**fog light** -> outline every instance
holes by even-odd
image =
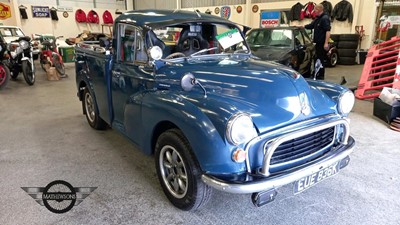
[[[238,149],[233,152],[232,159],[236,162],[241,163],[245,161],[246,159],[246,153],[245,151],[241,149]]]

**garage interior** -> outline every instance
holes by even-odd
[[[349,116],[351,123],[351,134],[356,141],[349,166],[335,176],[298,195],[293,195],[293,185],[281,187],[277,198],[271,203],[259,208],[254,207],[248,195],[237,195],[214,191],[213,197],[205,207],[193,212],[184,212],[174,207],[163,194],[154,165],[154,157],[145,155],[115,130],[96,131],[91,128],[82,114],[82,104],[76,98],[75,62],[65,62],[65,77],[55,81],[49,81],[46,72],[41,69],[40,63],[36,60],[36,83],[31,86],[27,85],[21,74],[17,80],[10,80],[5,88],[0,91],[0,111],[2,115],[0,122],[0,189],[4,193],[0,199],[0,224],[399,224],[400,218],[400,175],[399,132],[389,128],[389,122],[374,116],[374,98],[356,99],[354,107]],[[132,9],[146,9],[177,8],[187,10],[211,11],[213,16],[215,7],[231,6],[231,20],[256,28],[260,27],[260,11],[265,10],[288,10],[299,1],[271,0],[223,1],[136,1],[115,1],[111,9],[108,1],[97,1],[99,16],[108,8],[115,19],[117,10],[123,12]],[[334,22],[333,34],[356,34],[356,26],[363,26],[365,33],[358,49],[365,52],[377,43],[399,37],[399,24],[381,33],[376,27],[383,15],[399,15],[400,2],[394,0],[385,7],[381,1],[347,0],[354,5],[354,23]],[[29,12],[32,5],[71,7],[74,12],[69,12],[69,19],[73,19],[75,10],[93,8],[93,1],[77,1],[49,0],[41,2],[26,0],[10,1],[0,1],[13,6],[13,13],[19,18],[10,18],[2,24],[21,27],[26,34],[49,33],[66,37],[74,37],[89,27],[73,24],[69,30],[64,28],[70,21],[62,21],[62,12],[58,12],[60,25],[47,18],[21,20],[17,7],[24,4]],[[55,180],[66,180],[76,187],[98,187],[80,205],[63,214],[54,214],[36,203],[21,187],[42,187]],[[351,65],[339,65],[326,69],[325,80],[337,84],[346,79],[345,87],[354,88],[358,86],[365,67],[360,61],[360,53]],[[46,19],[49,26],[42,28],[33,24]],[[100,25],[94,24],[92,31],[99,32],[106,29]],[[244,8],[241,15],[234,11],[239,5]],[[302,25],[306,21],[295,21],[289,25]],[[259,7],[255,14],[251,11],[255,4]],[[332,0],[333,5],[340,1]],[[309,1],[300,1],[303,5]]]

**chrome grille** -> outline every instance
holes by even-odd
[[[325,129],[310,133],[303,136],[286,141],[279,145],[274,152],[271,158],[270,165],[273,165],[283,163],[300,159],[306,156],[312,155],[317,152],[322,150],[328,146],[333,142],[335,133],[335,127],[330,127]],[[330,150],[330,148],[325,149],[326,152]],[[313,158],[308,159],[312,160]]]

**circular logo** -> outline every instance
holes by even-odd
[[[241,13],[243,9],[242,10],[242,6],[237,6],[236,9],[237,13],[241,14],[239,13]]]
[[[219,14],[220,12],[220,10],[217,6],[214,11],[215,14]]]
[[[65,17],[66,19],[69,15],[68,12],[64,11],[66,12],[63,12],[64,19]]]
[[[43,191],[42,198],[44,205],[47,209],[54,213],[59,213],[59,214],[67,212],[72,209],[75,204],[76,200],[76,192],[72,185],[65,181],[57,180],[50,183],[45,187]]]
[[[254,5],[252,8],[252,10],[254,13],[258,12],[259,8],[258,5]]]

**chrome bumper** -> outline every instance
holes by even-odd
[[[323,168],[327,167],[335,163],[344,159],[347,160],[346,157],[348,157],[353,150],[355,143],[354,139],[351,137],[349,137],[347,144],[342,146],[335,151],[328,153],[325,157],[310,164],[298,170],[289,173],[272,176],[263,178],[259,180],[242,183],[230,183],[213,177],[209,175],[202,175],[202,181],[206,184],[212,187],[221,191],[232,193],[240,194],[244,194],[260,192],[278,188],[291,183],[316,172]]]

